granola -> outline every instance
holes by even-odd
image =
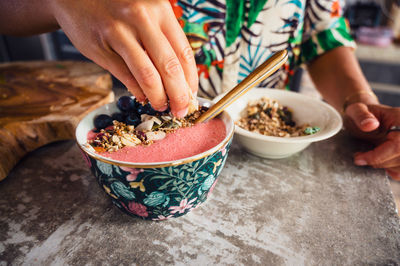
[[[297,126],[295,122],[292,118],[292,111],[288,108],[281,105],[275,100],[270,99],[266,97],[264,97],[256,101],[249,102],[244,112],[244,114],[235,124],[240,127],[249,131],[258,133],[263,135],[281,137],[295,137],[309,135],[313,134],[319,131],[320,127],[313,127],[308,124],[305,124]]]
[[[179,119],[174,117],[170,114],[157,114],[155,115],[141,114],[141,123],[137,127],[115,120],[111,123],[114,124],[98,131],[94,139],[88,140],[88,145],[97,152],[114,152],[126,146],[147,145],[151,145],[154,141],[163,139],[168,134],[173,132],[182,127],[191,127],[199,116],[206,111],[206,108],[199,106],[198,110],[194,111],[189,115],[184,118]]]

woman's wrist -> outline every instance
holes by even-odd
[[[354,92],[347,95],[343,101],[342,108],[342,113],[344,114],[348,106],[355,103],[363,103],[368,105],[371,104],[379,104],[379,101],[377,97],[373,91],[369,89],[364,89],[366,90],[359,90]]]

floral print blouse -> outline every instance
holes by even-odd
[[[258,66],[271,56],[276,51],[287,49],[289,53],[289,60],[281,69],[262,82],[259,86],[273,88],[288,88],[290,79],[297,67],[312,60],[327,51],[340,46],[345,46],[355,48],[355,43],[349,33],[349,29],[346,21],[342,16],[342,1],[338,0],[170,0],[173,10],[187,37],[194,52],[199,76],[199,96],[211,98],[232,88]]]

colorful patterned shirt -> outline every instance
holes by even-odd
[[[291,77],[298,66],[311,61],[328,50],[341,46],[345,46],[355,48],[355,43],[349,33],[348,25],[342,16],[342,2],[338,0],[170,0],[174,12],[187,36],[195,55],[199,77],[199,96],[211,98],[232,88],[258,66],[271,56],[276,51],[287,49],[289,53],[289,60],[281,69],[262,82],[259,86],[273,88],[287,88]]]

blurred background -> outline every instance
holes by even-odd
[[[354,37],[358,44],[358,48],[356,53],[363,71],[375,92],[383,103],[393,106],[400,106],[400,0],[346,0],[347,5],[344,15],[348,20]]]

